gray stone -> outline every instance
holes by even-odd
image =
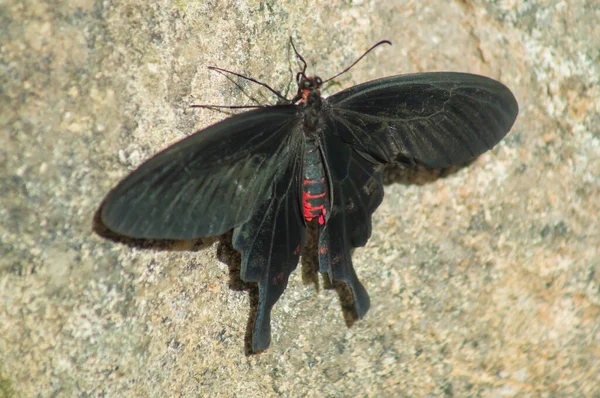
[[[600,236],[597,217],[600,210],[600,8],[595,1],[393,1],[313,2],[239,1],[109,2],[82,0],[60,2],[7,0],[0,8],[0,396],[513,396],[599,396]],[[373,235],[367,246],[354,252],[354,265],[371,296],[372,308],[364,319],[347,329],[335,291],[303,285],[299,269],[273,313],[273,343],[264,354],[246,357],[243,346],[249,307],[248,292],[229,289],[229,267],[218,260],[214,246],[198,250],[161,251],[136,249],[100,238],[92,230],[93,215],[107,191],[145,159],[174,142],[227,116],[221,113],[189,108],[192,103],[242,105],[250,100],[225,78],[206,69],[212,64],[251,76],[284,90],[296,66],[286,47],[291,34],[314,72],[325,78],[339,72],[376,41],[389,38],[395,45],[376,50],[328,89],[329,93],[373,78],[418,71],[451,70],[478,73],[500,80],[513,90],[520,104],[520,115],[508,138],[469,167],[426,185],[387,185],[385,200],[374,216]],[[275,100],[258,86],[240,82],[244,90],[264,104]]]

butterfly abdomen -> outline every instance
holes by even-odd
[[[309,139],[307,141],[303,164],[303,213],[305,220],[309,223],[313,218],[317,218],[320,225],[324,224],[329,208],[327,193],[328,192],[326,183],[325,174],[320,153],[315,142]]]

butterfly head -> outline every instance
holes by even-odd
[[[323,82],[321,78],[317,76],[307,76],[298,74],[298,95],[296,96],[300,98],[300,103],[306,103],[311,102],[311,98],[314,96],[320,97],[320,89]]]

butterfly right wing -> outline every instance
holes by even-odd
[[[325,224],[319,227],[319,257],[320,271],[328,273],[330,280],[344,282],[348,285],[352,295],[356,313],[360,319],[365,315],[371,303],[367,291],[358,279],[352,263],[352,249],[365,245],[371,234],[371,215],[382,202],[384,193],[382,182],[383,165],[377,162],[369,156],[354,149],[345,143],[328,128],[323,136],[321,147],[323,156],[325,160],[328,179],[333,195],[330,211]]]
[[[331,131],[357,150],[368,154],[381,163],[399,163],[409,166],[419,164],[432,168],[441,168],[464,163],[490,149],[509,132],[518,114],[518,104],[512,92],[500,82],[478,75],[450,72],[431,72],[394,76],[363,83],[334,94],[326,99],[327,108],[326,112],[333,122],[329,127]]]
[[[468,161],[494,146],[511,128],[518,112],[518,106],[511,91],[500,83],[486,77],[461,73],[439,72],[388,77],[354,86],[328,97],[324,102],[324,137],[322,146],[333,196],[330,215],[319,234],[320,271],[327,272],[333,280],[346,282],[351,290],[357,315],[361,318],[369,309],[369,299],[353,268],[351,257],[351,249],[365,245],[371,233],[371,216],[383,199],[383,187],[381,182],[382,168],[385,163],[421,164],[430,167],[443,167]]]
[[[159,153],[144,163],[116,186],[105,198],[100,213],[101,219],[107,228],[121,235],[135,238],[156,239],[188,239],[220,235],[248,221],[272,194],[273,182],[283,177],[285,168],[295,159],[299,140],[298,135],[291,134],[297,124],[296,106],[274,106],[243,113],[229,118],[200,131]]]

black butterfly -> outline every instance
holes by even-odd
[[[346,282],[352,293],[356,315],[364,317],[371,302],[352,265],[351,249],[365,245],[371,233],[371,216],[383,199],[382,172],[384,164],[399,163],[408,167],[420,165],[433,169],[462,164],[490,149],[508,133],[516,118],[519,108],[511,91],[501,83],[486,77],[471,74],[447,72],[410,74],[384,78],[357,85],[324,99],[320,96],[321,78],[305,76],[306,62],[297,54],[305,67],[297,74],[298,94],[286,104],[264,107],[233,116],[196,133],[152,157],[117,185],[106,197],[99,211],[101,221],[110,230],[127,237],[153,239],[189,239],[222,235],[233,228],[233,245],[242,255],[241,280],[258,283],[259,299],[250,348],[255,352],[266,349],[270,343],[270,312],[286,287],[290,274],[296,267],[305,242],[307,223],[316,218],[319,225],[318,245],[320,272],[327,273],[331,281]]]

